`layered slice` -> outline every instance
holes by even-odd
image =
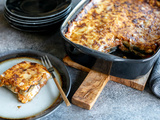
[[[7,87],[10,90],[18,96],[18,100],[23,103],[26,103],[34,98],[38,93],[42,87],[46,84],[48,80],[51,76],[50,74],[45,67],[37,63],[27,62],[29,61],[24,61],[22,62],[17,64],[7,70],[1,75],[0,76],[0,87],[3,86]]]

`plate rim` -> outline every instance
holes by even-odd
[[[55,17],[51,18],[45,19],[29,20],[26,20],[18,18],[12,15],[5,10],[7,9],[4,9],[4,17],[5,15],[8,19],[17,23],[28,25],[37,25],[41,24],[39,25],[44,24],[51,22],[55,22],[58,21],[62,19],[70,13],[72,9],[71,10],[71,6],[64,14],[61,14],[61,15],[54,18]]]
[[[33,17],[25,16],[17,14],[9,10],[9,8],[7,6],[7,0],[5,0],[4,3],[4,7],[7,11],[13,15],[18,17],[32,20],[33,18],[33,20],[47,18],[54,17],[62,13],[67,10],[68,10],[68,8],[72,6],[72,0],[70,0],[70,3],[66,8],[55,14],[53,14],[37,17],[39,16]]]
[[[15,54],[28,54],[26,53],[30,54],[28,53],[33,54],[35,54],[39,56],[44,55],[48,55],[49,57],[53,57],[52,58],[57,60],[57,62],[58,60],[61,65],[62,63],[65,70],[66,71],[68,76],[66,76],[70,79],[67,79],[68,84],[69,82],[68,87],[68,91],[67,89],[66,94],[67,98],[69,94],[71,89],[71,77],[68,70],[66,66],[62,61],[63,60],[61,60],[55,56],[49,53],[44,52],[36,50],[30,49],[19,49],[15,50],[11,50],[4,52],[0,54],[0,62],[4,62],[3,61],[11,59],[12,58],[9,58],[7,57]],[[29,120],[41,118],[45,117],[53,113],[64,101],[63,98],[60,103],[53,108],[55,109],[51,109],[49,112],[45,113],[45,111],[49,109],[50,107],[43,111],[35,115],[26,117],[27,118],[15,118],[13,119],[19,120],[23,119],[24,120]],[[0,120],[11,119],[13,118],[4,118],[0,116]],[[35,57],[31,57],[29,58],[33,58]],[[3,59],[5,60],[2,60]]]

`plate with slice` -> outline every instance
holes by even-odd
[[[52,77],[47,80],[46,84],[39,84],[46,81],[42,80],[42,76],[45,78],[45,75],[40,76],[37,76],[35,72],[32,76],[27,76],[34,72],[37,68],[39,73],[42,70],[38,67],[34,70],[33,65],[37,65],[42,67],[43,68],[41,65],[40,57],[47,55],[55,69],[56,77],[62,88],[67,96],[68,96],[71,87],[70,76],[67,69],[63,63],[62,61],[50,54],[38,51],[25,49],[21,49],[21,50],[10,51],[2,54],[0,56],[0,73],[1,77],[0,84],[3,84],[4,84],[4,80],[8,79],[9,83],[7,85],[7,81],[5,84],[0,87],[0,97],[1,95],[0,104],[0,118],[7,119],[34,119],[43,117],[50,114],[55,111],[58,106],[64,101],[61,97],[58,89]],[[21,94],[25,96],[27,95],[30,96],[34,94],[38,85],[42,87],[40,89],[33,98],[27,101],[24,100],[27,98],[20,99]],[[28,87],[27,88],[26,83],[28,82],[24,81],[27,80],[33,83],[34,82],[35,83]],[[20,73],[18,77],[17,76],[12,73],[16,71],[16,70]],[[27,65],[26,64],[27,62],[28,67],[22,69],[23,64]],[[36,79],[35,81],[31,81],[34,75]],[[16,84],[16,88],[14,85],[9,85],[12,84]],[[18,84],[17,83],[18,81],[22,81]],[[41,80],[40,83],[37,79]],[[9,80],[9,79],[13,79],[13,80]],[[11,81],[14,83],[9,82]],[[31,71],[30,73],[28,72]],[[9,74],[8,76],[6,75]],[[25,79],[22,78],[24,77]]]

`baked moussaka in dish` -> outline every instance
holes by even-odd
[[[18,100],[23,103],[26,103],[34,98],[38,93],[42,87],[46,84],[48,80],[51,76],[50,74],[45,67],[37,63],[27,62],[29,61],[24,61],[22,62],[17,64],[7,70],[1,75],[0,76],[0,87],[3,86],[7,87],[10,90],[18,95]]]
[[[105,53],[110,52],[113,48],[117,48],[123,51],[127,52],[131,52],[135,54],[144,58],[148,57],[156,52],[160,44],[160,0],[91,0],[76,17],[76,18],[69,23],[68,29],[66,33],[65,32],[65,37],[74,43],[91,48],[92,49],[100,51]]]

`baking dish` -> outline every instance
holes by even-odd
[[[109,62],[112,63],[112,67],[110,71],[110,74],[117,77],[128,79],[135,79],[141,77],[147,73],[148,73],[151,68],[152,68],[160,53],[159,54],[159,49],[157,49],[156,53],[148,58],[143,59],[139,59],[138,57],[133,55],[130,53],[125,53],[120,51],[116,51],[112,53],[105,53],[94,50],[74,43],[66,38],[64,34],[67,32],[68,28],[70,22],[74,20],[84,7],[84,6],[90,2],[90,0],[82,0],[72,11],[63,23],[61,27],[61,34],[63,38],[66,51],[70,58],[74,61],[92,69],[103,73],[107,73],[106,72],[105,64]],[[122,57],[119,56],[127,56],[127,60]],[[98,66],[97,64],[98,62]]]

